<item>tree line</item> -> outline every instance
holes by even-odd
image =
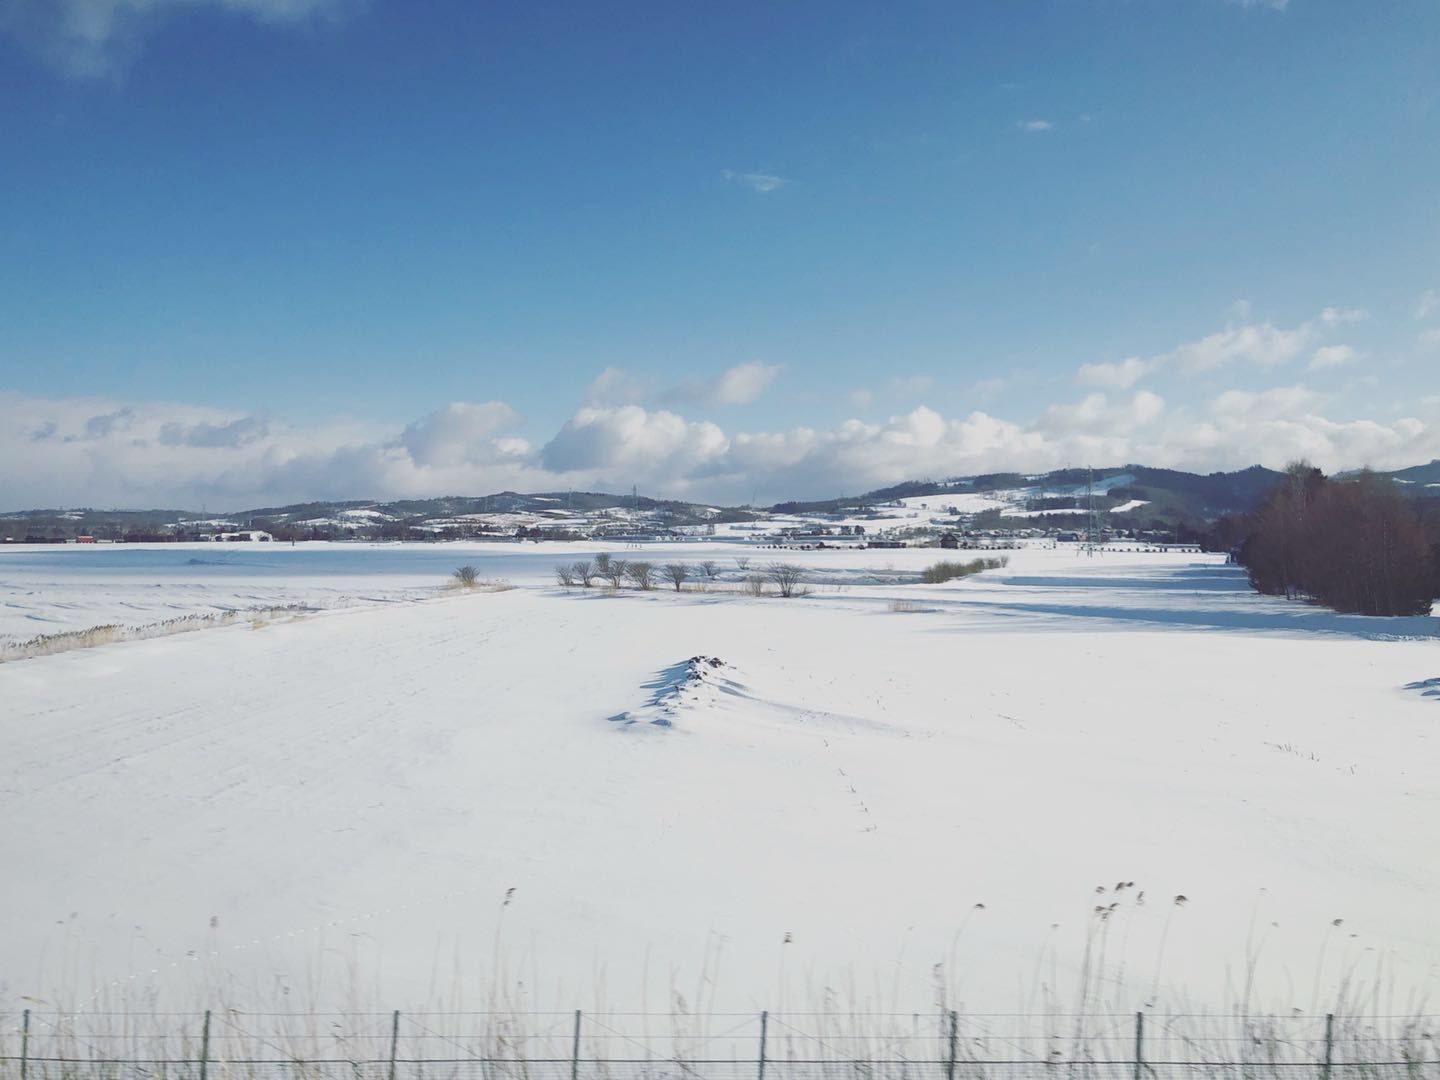
[[[640,590],[650,591],[662,577],[678,592],[687,580],[703,577],[705,581],[716,581],[721,569],[717,562],[709,560],[696,564],[680,562],[667,563],[658,567],[649,561],[620,559],[608,554],[600,554],[594,558],[555,565],[556,581],[563,587],[592,587],[597,580],[604,580],[617,592],[627,581]],[[774,583],[783,598],[803,593],[802,582],[805,568],[796,564],[773,562],[760,571],[745,576],[742,583],[751,595],[763,595],[765,583]],[[737,557],[734,562],[743,574],[751,563],[749,557]]]
[[[1428,614],[1440,588],[1440,519],[1423,517],[1421,508],[1395,490],[1393,481],[1367,473],[1341,479],[1329,478],[1305,461],[1289,465],[1269,495],[1251,513],[1219,519],[1206,546],[1228,551],[1247,569],[1250,583],[1257,591],[1271,595],[1311,599],[1341,612],[1389,616]]]

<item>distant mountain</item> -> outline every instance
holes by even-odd
[[[104,540],[151,541],[209,538],[218,533],[250,530],[268,533],[278,539],[401,539],[540,537],[659,535],[678,529],[694,530],[722,523],[748,521],[758,516],[753,511],[672,500],[589,492],[520,493],[508,491],[484,496],[454,496],[417,500],[378,501],[358,500],[319,501],[240,510],[219,515],[183,510],[32,510],[0,515],[0,540],[42,542],[91,536]]]
[[[733,520],[734,510],[676,500],[659,500],[644,496],[572,491],[532,493],[506,491],[484,496],[454,496],[386,502],[349,501],[308,503],[248,510],[236,516],[287,524],[326,519],[366,518],[415,524],[450,519],[495,517],[508,515],[529,516],[559,520],[609,511],[639,514],[696,525],[718,520]]]
[[[1440,494],[1440,458],[1426,464],[1382,474],[1405,485],[1416,485],[1422,488],[1428,485],[1437,485],[1431,489],[1431,495]]]
[[[1275,484],[1281,474],[1259,466],[1228,473],[1196,474],[1131,464],[1115,468],[1055,470],[1044,474],[994,473],[936,481],[905,482],[851,498],[775,504],[771,512],[790,514],[831,514],[848,507],[873,506],[914,498],[931,498],[943,506],[945,496],[989,495],[991,507],[977,513],[979,525],[1015,524],[1015,517],[1028,514],[1064,519],[1068,510],[1078,518],[1088,513],[1087,487],[1093,491],[1096,509],[1110,513],[1133,527],[1152,523],[1201,525],[1227,513],[1245,512],[1255,506]],[[973,501],[957,500],[957,504],[974,505]]]
[[[778,503],[764,510],[597,492],[516,492],[387,501],[335,500],[254,508],[217,515],[189,510],[146,510],[46,509],[0,514],[0,540],[58,540],[89,534],[102,539],[153,540],[195,538],[236,530],[260,530],[282,539],[435,539],[445,537],[612,537],[707,532],[709,526],[750,522],[773,516],[832,521],[859,513],[870,521],[886,518],[876,508],[901,504],[907,515],[916,507],[909,500],[925,500],[933,528],[1073,528],[1083,525],[1091,503],[1118,529],[1194,531],[1224,515],[1249,511],[1271,490],[1282,474],[1259,466],[1238,471],[1201,474],[1130,464],[1097,469],[1063,469],[1040,474],[1001,473],[903,482],[853,497]],[[1427,501],[1429,513],[1440,513],[1440,464],[1440,460],[1386,474],[1404,494]]]

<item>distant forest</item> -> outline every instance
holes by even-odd
[[[1381,616],[1426,615],[1440,592],[1440,509],[1434,500],[1420,502],[1402,497],[1392,479],[1368,473],[1338,479],[1325,477],[1320,470],[1303,462],[1290,465],[1267,497],[1248,514],[1223,516],[1210,531],[1207,547],[1231,551],[1247,570],[1252,586],[1264,594],[1314,600],[1341,612]]]

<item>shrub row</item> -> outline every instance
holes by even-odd
[[[926,584],[940,584],[954,579],[966,577],[987,570],[1003,568],[1008,565],[1008,557],[990,558],[982,557],[966,562],[940,561],[921,571],[921,581]]]

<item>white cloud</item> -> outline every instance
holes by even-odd
[[[849,399],[854,407],[862,409],[868,409],[875,403],[875,393],[871,390],[867,388],[860,388],[852,391],[849,395]]]
[[[1043,412],[1035,427],[1051,435],[1082,434],[1110,436],[1129,433],[1158,419],[1165,407],[1165,401],[1153,392],[1141,390],[1128,400],[1113,401],[1103,393],[1092,393],[1077,403],[1066,405],[1052,405]]]
[[[1082,364],[1075,375],[1080,384],[1107,390],[1126,390],[1147,376],[1167,369],[1189,376],[1203,375],[1234,364],[1247,364],[1263,369],[1284,365],[1304,354],[1328,329],[1369,317],[1362,308],[1325,308],[1317,317],[1290,328],[1277,327],[1270,322],[1250,322],[1250,305],[1242,299],[1231,306],[1232,322],[1222,330],[1195,341],[1182,344],[1171,351],[1147,357],[1132,356],[1119,361]],[[1344,345],[1318,348],[1312,355],[1312,367],[1335,366],[1358,355],[1340,352]]]
[[[504,446],[497,445],[495,436],[514,425],[518,418],[513,409],[503,402],[493,401],[479,404],[453,402],[406,427],[398,440],[416,464],[423,466],[450,466],[488,462],[515,454],[515,445],[512,440]]]
[[[1045,410],[1030,424],[975,411],[955,418],[923,405],[876,423],[851,418],[832,427],[728,432],[716,424],[631,404],[580,407],[547,442],[522,438],[514,412],[502,402],[450,403],[408,425],[388,429],[337,421],[303,428],[262,416],[172,403],[77,399],[47,400],[0,392],[0,457],[13,466],[0,472],[0,509],[20,509],[42,505],[175,506],[232,510],[325,498],[392,498],[562,489],[627,490],[633,483],[650,493],[738,503],[758,492],[767,500],[859,491],[919,477],[998,471],[1037,471],[1074,463],[1116,464],[1133,461],[1198,471],[1272,465],[1305,455],[1327,470],[1357,466],[1398,467],[1440,457],[1440,402],[1413,404],[1414,414],[1391,420],[1335,420],[1321,414],[1330,400],[1300,385],[1258,391],[1226,391],[1201,410],[1172,409],[1154,393],[1092,394]]]
[[[1331,326],[1360,322],[1369,319],[1369,312],[1362,308],[1345,308],[1327,307],[1322,310],[1319,317],[1322,323]]]
[[[1146,360],[1139,357],[1130,357],[1120,361],[1085,364],[1080,367],[1077,378],[1081,384],[1111,390],[1126,390],[1153,371],[1158,365],[1157,360]]]
[[[1300,355],[1314,338],[1314,327],[1308,322],[1290,329],[1281,329],[1268,322],[1232,326],[1194,342],[1183,345],[1159,360],[1164,363],[1175,365],[1188,374],[1207,372],[1235,362],[1250,363],[1263,368],[1285,364]]]
[[[1049,131],[1054,128],[1054,124],[1050,120],[1036,118],[1017,122],[1017,127],[1021,130],[1030,133],[1036,133]]]
[[[683,384],[666,392],[665,399],[677,402],[689,401],[720,405],[748,404],[757,400],[781,372],[782,365],[748,361],[730,368],[717,377],[708,381]]]
[[[23,469],[0,476],[0,508],[24,508],[37,505],[178,506],[235,509],[306,499],[421,496],[467,490],[483,476],[488,490],[529,487],[545,479],[527,442],[503,431],[516,417],[503,403],[452,403],[396,432],[352,422],[329,422],[302,429],[259,416],[168,402],[119,403],[103,399],[37,399],[0,391],[0,457],[23,464]]]
[[[1313,352],[1308,366],[1310,370],[1320,370],[1334,368],[1350,364],[1359,357],[1358,351],[1349,345],[1341,344],[1321,346]]]
[[[1044,435],[978,411],[960,419],[948,419],[923,406],[877,425],[850,419],[825,432],[803,427],[784,432],[737,433],[725,458],[712,464],[708,481],[724,489],[748,492],[757,488],[773,499],[791,497],[790,492],[815,493],[862,490],[892,483],[903,477],[985,471],[990,461],[1027,461],[1027,467],[1050,457]]]
[[[545,469],[558,473],[585,471],[621,479],[630,474],[654,481],[658,465],[678,477],[705,465],[726,451],[729,442],[720,428],[710,422],[691,422],[669,411],[650,412],[641,407],[632,405],[616,408],[582,407],[541,450],[540,461]]]
[[[1248,8],[1263,8],[1283,13],[1288,8],[1289,0],[1226,0],[1230,5]]]
[[[583,399],[585,404],[608,405],[637,403],[648,397],[654,389],[649,382],[615,366],[609,366],[602,370],[587,387]]]
[[[140,52],[145,39],[171,14],[203,8],[240,15],[268,25],[294,24],[320,17],[335,16],[354,6],[357,0],[0,0],[0,31],[9,33],[61,74],[81,78],[112,77],[122,72]]]
[[[764,194],[773,192],[786,185],[790,182],[787,178],[772,174],[749,172],[738,172],[730,170],[724,170],[721,175],[724,180],[744,186],[757,193]]]
[[[713,405],[744,405],[758,400],[783,370],[783,365],[751,360],[736,365],[709,379],[693,381],[662,389],[654,378],[638,375],[617,366],[606,367],[587,386],[581,398],[583,404],[593,406],[612,406],[642,404],[655,398],[671,403],[699,403]]]
[[[1314,408],[1322,399],[1320,395],[1302,386],[1279,387],[1259,392],[1232,390],[1220,394],[1212,404],[1212,411],[1215,415],[1231,421],[1255,422],[1273,420],[1293,416]]]
[[[709,399],[717,404],[746,404],[757,400],[781,371],[781,365],[769,365],[756,361],[750,361],[733,367],[722,374],[710,390]]]
[[[1418,320],[1427,318],[1432,314],[1440,310],[1440,290],[1430,289],[1423,292],[1417,301],[1413,316]]]
[[[1440,350],[1440,328],[1422,331],[1416,338],[1416,347],[1422,351],[1429,352]]]
[[[159,441],[166,445],[181,445],[195,447],[241,447],[269,435],[269,425],[261,417],[245,416],[226,423],[216,423],[201,421],[191,424],[175,421],[166,422],[160,428]],[[87,422],[86,430],[92,437],[112,430],[117,416],[133,417],[133,411],[128,409],[115,416],[93,417]]]

